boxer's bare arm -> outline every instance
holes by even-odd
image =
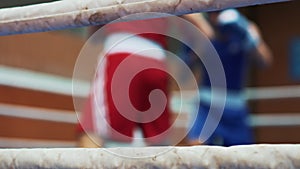
[[[215,33],[212,27],[204,17],[201,13],[196,13],[192,14],[182,15],[182,19],[183,18],[187,20],[193,24],[198,28],[210,39],[214,38],[215,37]]]
[[[271,65],[272,61],[273,55],[269,47],[262,37],[261,32],[257,25],[254,23],[250,22],[249,28],[251,33],[253,34],[257,34],[254,36],[258,36],[259,40],[260,39],[255,51],[254,50],[253,54],[255,58],[261,66],[267,66]]]

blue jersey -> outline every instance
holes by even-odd
[[[227,89],[234,90],[241,90],[244,86],[245,79],[248,66],[248,60],[249,52],[254,49],[258,41],[252,36],[248,30],[249,23],[246,18],[241,15],[235,10],[230,9],[221,12],[218,17],[218,23],[217,28],[218,36],[212,42],[219,56],[223,66],[225,73]],[[209,87],[211,86],[207,72],[204,69],[203,74],[203,80],[202,82],[204,86]]]

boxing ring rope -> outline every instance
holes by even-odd
[[[0,85],[45,92],[81,98],[87,97],[89,91],[90,83],[86,81],[75,80],[80,84],[81,88],[77,89],[75,93],[72,93],[72,79],[60,76],[44,73],[26,70],[26,69],[13,68],[5,66],[0,66]],[[25,106],[20,106],[4,104],[0,104],[0,115],[5,116],[38,120],[76,124],[77,122],[77,118],[74,112],[63,110],[44,109]],[[246,88],[246,95],[248,100],[276,99],[293,98],[300,98],[300,85],[295,85],[293,86],[265,87]],[[283,113],[270,114],[270,113],[262,115],[260,114],[252,114],[250,118],[250,125],[253,127],[276,126],[295,126],[300,125],[300,113],[295,113],[281,112]],[[185,105],[193,104],[192,98],[195,96],[195,91],[182,91],[183,98],[185,98],[185,102],[183,104],[183,109],[187,109]],[[171,105],[176,105],[177,101],[176,98],[180,98],[180,92],[173,92],[172,96],[176,100],[171,101]],[[186,127],[187,123],[181,122],[176,125],[183,127]]]
[[[76,82],[80,88],[76,89],[76,92],[72,92],[72,79],[70,78],[52,74],[39,72],[26,69],[9,67],[9,66],[0,65],[0,85],[9,86],[19,88],[28,89],[30,90],[47,92],[55,94],[70,96],[81,98],[86,98],[90,90],[90,82],[84,80],[76,79]],[[296,98],[300,98],[300,85],[289,85],[285,86],[258,87],[247,87],[246,94],[247,100],[256,100],[273,99]],[[186,90],[181,92],[184,97],[190,98],[194,97],[196,91],[192,90]],[[173,96],[178,96],[181,94],[178,92],[173,92]]]
[[[177,15],[198,12],[202,12],[215,10],[219,10],[227,8],[239,7],[286,1],[288,0],[143,0],[139,1],[133,0],[112,0],[108,1],[100,0],[62,0],[48,3],[3,9],[0,9],[0,35],[8,35],[26,33],[39,32],[64,29],[75,28],[85,26],[105,24],[111,21],[130,14],[153,12],[165,13]],[[161,16],[155,15],[135,15],[135,17],[127,18],[125,19],[133,20],[157,17],[164,17],[163,13]]]
[[[177,147],[155,147],[133,148],[87,149],[65,149],[61,148],[55,149],[4,149],[0,150],[0,168],[70,168],[74,169],[85,168],[121,168],[125,169],[130,168],[160,168],[164,169],[179,168],[199,168],[203,169],[222,168],[235,169],[240,168],[289,169],[293,169],[300,168],[300,145],[249,145],[247,146],[219,147],[213,146]],[[122,157],[113,153],[126,154],[128,157]],[[143,156],[144,154],[144,158],[131,158],[129,157]]]
[[[0,137],[0,147],[12,148],[25,148],[23,147],[30,148],[73,148],[77,146],[76,141],[55,140],[51,140],[35,139],[21,138],[5,137]],[[0,160],[1,162],[1,158]]]
[[[46,92],[63,95],[72,96],[72,80],[68,78],[64,78],[60,76],[54,75],[22,69],[18,69],[5,66],[0,66],[0,85],[9,86],[13,87]],[[51,122],[57,122],[73,124],[77,124],[77,119],[76,114],[72,111],[50,109],[6,104],[0,104],[0,116],[4,116],[29,119],[46,121]],[[288,127],[300,125],[300,113],[291,113],[283,112],[279,114],[252,114],[250,117],[250,125],[253,127],[268,127],[270,126],[275,127],[284,126]],[[300,86],[293,86],[263,87],[247,88],[248,99],[252,100],[263,99],[294,98],[299,98]],[[0,147],[72,147],[76,146],[76,142],[69,142],[57,141],[11,138],[0,137]],[[86,97],[89,90],[89,83],[83,80],[80,84],[84,90],[75,93],[77,97]],[[185,91],[182,93],[189,102],[189,98],[193,97],[195,91]],[[186,121],[178,120],[175,124],[176,127],[187,127]],[[173,93],[176,98],[177,93]],[[186,104],[192,104],[191,102]]]

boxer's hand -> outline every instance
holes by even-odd
[[[90,134],[83,133],[85,134],[80,135],[78,139],[77,145],[78,147],[87,148],[97,148],[102,147],[103,143],[100,137],[94,134],[88,133]]]
[[[198,140],[192,140],[188,141],[188,145],[190,146],[203,145],[203,141],[202,143],[201,141],[197,139]]]

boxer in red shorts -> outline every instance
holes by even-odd
[[[165,72],[166,68],[165,62],[166,56],[164,50],[166,47],[166,38],[163,34],[167,29],[167,19],[161,18],[148,20],[117,23],[110,24],[106,29],[107,37],[104,43],[104,59],[100,62],[93,88],[80,121],[79,129],[88,133],[96,133],[102,137],[111,140],[126,142],[131,142],[133,137],[133,132],[136,127],[141,128],[146,142],[150,145],[158,145],[167,144],[168,130],[171,126],[170,121],[170,113],[168,101],[157,99],[151,105],[149,101],[150,92],[157,89],[164,93],[165,96],[168,100],[168,74]],[[213,36],[212,31],[201,14],[192,14],[182,16],[203,31],[209,36]],[[128,73],[135,71],[135,67],[147,67],[147,65],[151,68],[141,71],[130,81],[128,92],[124,86],[128,79],[126,77]],[[148,109],[159,107],[165,103],[164,110],[149,112]],[[127,67],[120,73],[115,73],[121,65]],[[131,105],[140,112],[132,111]],[[160,32],[158,33],[150,33],[152,32]],[[117,108],[121,105],[122,108]]]
[[[145,21],[136,21],[121,23],[114,23],[106,27],[107,36],[104,45],[104,57],[98,67],[95,81],[90,95],[81,119],[81,129],[89,132],[96,133],[102,137],[111,140],[125,142],[131,142],[135,128],[139,127],[142,131],[146,142],[151,145],[158,144],[166,144],[167,131],[170,127],[170,114],[169,107],[167,102],[162,112],[145,112],[156,104],[150,105],[149,98],[150,92],[155,89],[160,89],[168,99],[168,76],[165,63],[166,56],[164,50],[166,46],[166,37],[160,34],[148,33],[146,32],[164,32],[166,29],[166,23],[165,19],[152,19]],[[146,69],[139,72],[130,82],[129,91],[128,91],[130,102],[128,102],[127,97],[120,93],[124,90],[128,90],[124,85],[129,79],[124,78],[128,72],[132,72],[135,68],[140,66],[145,67],[150,66],[155,68]],[[121,62],[129,58],[129,61],[123,63],[127,70],[121,72],[115,77],[116,71]],[[138,119],[150,117],[145,113],[158,113],[154,119],[141,121]],[[112,95],[116,93],[117,102],[121,103],[130,103],[118,109],[118,108]],[[140,112],[130,112],[132,106]],[[112,89],[112,83],[117,83],[118,87]],[[157,105],[164,101],[156,100]]]

